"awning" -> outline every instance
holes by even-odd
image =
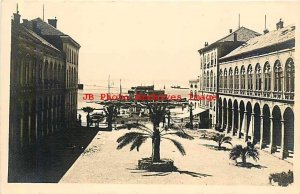
[[[198,115],[206,111],[207,109],[198,108],[192,111],[193,115],[193,116]],[[174,117],[181,118],[185,118],[190,117],[190,112],[189,111],[187,112],[182,113],[184,114],[179,114]]]

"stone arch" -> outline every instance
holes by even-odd
[[[278,60],[276,60],[274,64],[274,69],[273,67],[274,75],[274,91],[279,93],[276,94],[275,92],[275,97],[276,97],[280,98],[281,96],[280,92],[282,91],[283,87],[283,69],[280,61]]]
[[[282,128],[281,122],[282,120],[282,116],[280,108],[276,105],[277,106],[274,106],[272,111],[273,123],[273,141],[274,151],[279,149],[281,145]]]
[[[266,103],[263,107],[263,133],[262,146],[260,147],[265,148],[270,144],[270,142],[271,126],[270,126],[272,121],[270,119],[271,115],[270,112],[270,108]]]
[[[261,132],[260,133],[261,120],[260,116],[261,114],[260,107],[259,103],[255,103],[253,110],[254,110],[254,130],[253,139],[255,144],[260,142],[260,138]]]
[[[239,126],[241,130],[244,126],[243,125],[244,117],[245,113],[244,115],[246,108],[245,110],[245,105],[243,100],[241,100],[239,104],[240,114],[240,119],[238,120],[240,120],[239,124],[241,126]],[[244,133],[246,132],[244,131],[240,130]]]
[[[225,129],[226,129],[227,125],[227,101],[225,97],[223,100],[223,124],[222,128]]]
[[[233,111],[234,109],[233,113],[234,115],[232,116],[234,116],[233,131],[233,135],[234,135],[238,132],[239,126],[239,112],[238,101],[235,99],[233,103]]]
[[[264,65],[263,71],[264,87],[263,85],[264,91],[264,96],[268,97],[270,96],[270,92],[272,87],[272,81],[271,81],[272,79],[271,66],[269,62],[267,60]]]
[[[228,133],[231,132],[233,124],[232,121],[232,116],[233,118],[232,112],[233,104],[231,99],[229,99],[228,102],[228,124],[227,131]]]
[[[251,119],[252,110],[252,106],[251,102],[248,101],[246,105],[246,107],[247,115],[246,113],[247,119],[247,123],[246,127],[245,132],[247,135],[247,136],[252,135],[251,133],[253,132],[249,130],[251,129],[250,127],[251,121],[253,122]]]
[[[294,62],[292,58],[288,58],[285,65],[285,79],[286,77],[285,84],[285,98],[288,99],[294,99],[295,83],[295,69]]]
[[[284,121],[284,149],[290,153],[289,151],[293,152],[294,150],[294,114],[293,110],[289,107],[287,108],[286,108],[283,115]]]
[[[247,89],[248,93],[247,91],[248,94],[252,94],[253,88],[253,71],[252,66],[250,63],[247,68]]]
[[[221,128],[222,126],[221,125],[223,121],[222,115],[223,117],[222,103],[222,99],[223,98],[219,97],[218,102],[218,122],[220,125]]]

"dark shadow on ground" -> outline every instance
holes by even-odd
[[[202,145],[210,149],[218,151],[230,151],[231,149],[224,147],[223,146],[219,149],[218,150],[218,146],[207,144],[199,144]]]
[[[189,175],[196,178],[200,178],[205,177],[212,176],[212,175],[196,172],[189,171],[185,170],[180,170],[175,167],[175,169],[173,171],[169,172],[151,172],[151,171],[135,169],[131,169],[127,168],[129,170],[134,170],[130,172],[133,173],[148,173],[146,174],[141,175],[143,176],[166,176],[172,173],[176,173],[177,171],[177,173]]]
[[[27,153],[29,161],[26,161],[26,165],[22,165],[23,169],[11,169],[10,172],[11,177],[14,177],[8,182],[33,183],[57,183],[74,163],[83,152],[97,134],[100,129],[92,128],[81,127],[79,128],[71,129],[63,131],[57,131],[52,135],[46,138],[33,150]],[[31,168],[27,168],[29,163],[32,163]]]
[[[258,164],[253,164],[248,162],[244,164],[241,162],[237,162],[235,165],[239,167],[246,168],[250,168],[248,169],[255,168],[260,169],[264,168],[268,168],[266,166],[262,166]]]

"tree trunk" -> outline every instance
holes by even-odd
[[[192,107],[190,110],[190,129],[193,129],[193,116]]]
[[[154,133],[152,139],[152,162],[159,162],[160,160],[160,134],[159,130],[155,128],[154,131]]]
[[[167,126],[169,129],[170,125],[170,113],[168,113],[168,121]]]
[[[242,157],[242,164],[245,165],[246,163],[246,156],[244,154]]]

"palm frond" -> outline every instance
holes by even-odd
[[[128,129],[128,128],[130,129],[135,128],[133,129],[138,129],[146,132],[150,134],[151,136],[152,134],[151,128],[150,130],[147,126],[146,126],[142,124],[138,123],[124,123],[126,124],[122,124],[122,125],[117,127],[117,129]]]
[[[181,143],[173,139],[165,137],[162,137],[162,138],[170,140],[172,143],[173,141],[173,143],[182,155],[186,155],[186,153],[184,148]]]
[[[118,138],[117,141],[119,143],[117,147],[117,149],[120,149],[134,141],[137,137],[142,136],[149,137],[149,135],[144,133],[136,132],[131,132],[127,133],[124,135]]]
[[[246,156],[250,158],[250,157],[254,159],[256,162],[259,158],[259,153],[257,149],[255,148],[250,148],[249,150],[249,147],[246,153]]]
[[[242,156],[243,149],[242,145],[236,145],[231,151],[229,157],[231,160],[235,160]]]
[[[131,151],[136,148],[137,150],[138,151],[139,151],[139,147],[150,137],[141,136],[140,136],[136,137],[136,138],[133,142],[131,146],[130,151]]]
[[[228,136],[224,136],[222,139],[222,140],[224,143],[227,142],[232,141],[232,138]]]
[[[167,135],[175,135],[182,138],[191,140],[195,138],[194,137],[188,134],[183,131],[179,131],[175,132],[169,132],[162,135],[162,136]]]
[[[224,141],[221,143],[226,143],[231,145],[232,147],[232,143],[229,141]]]

